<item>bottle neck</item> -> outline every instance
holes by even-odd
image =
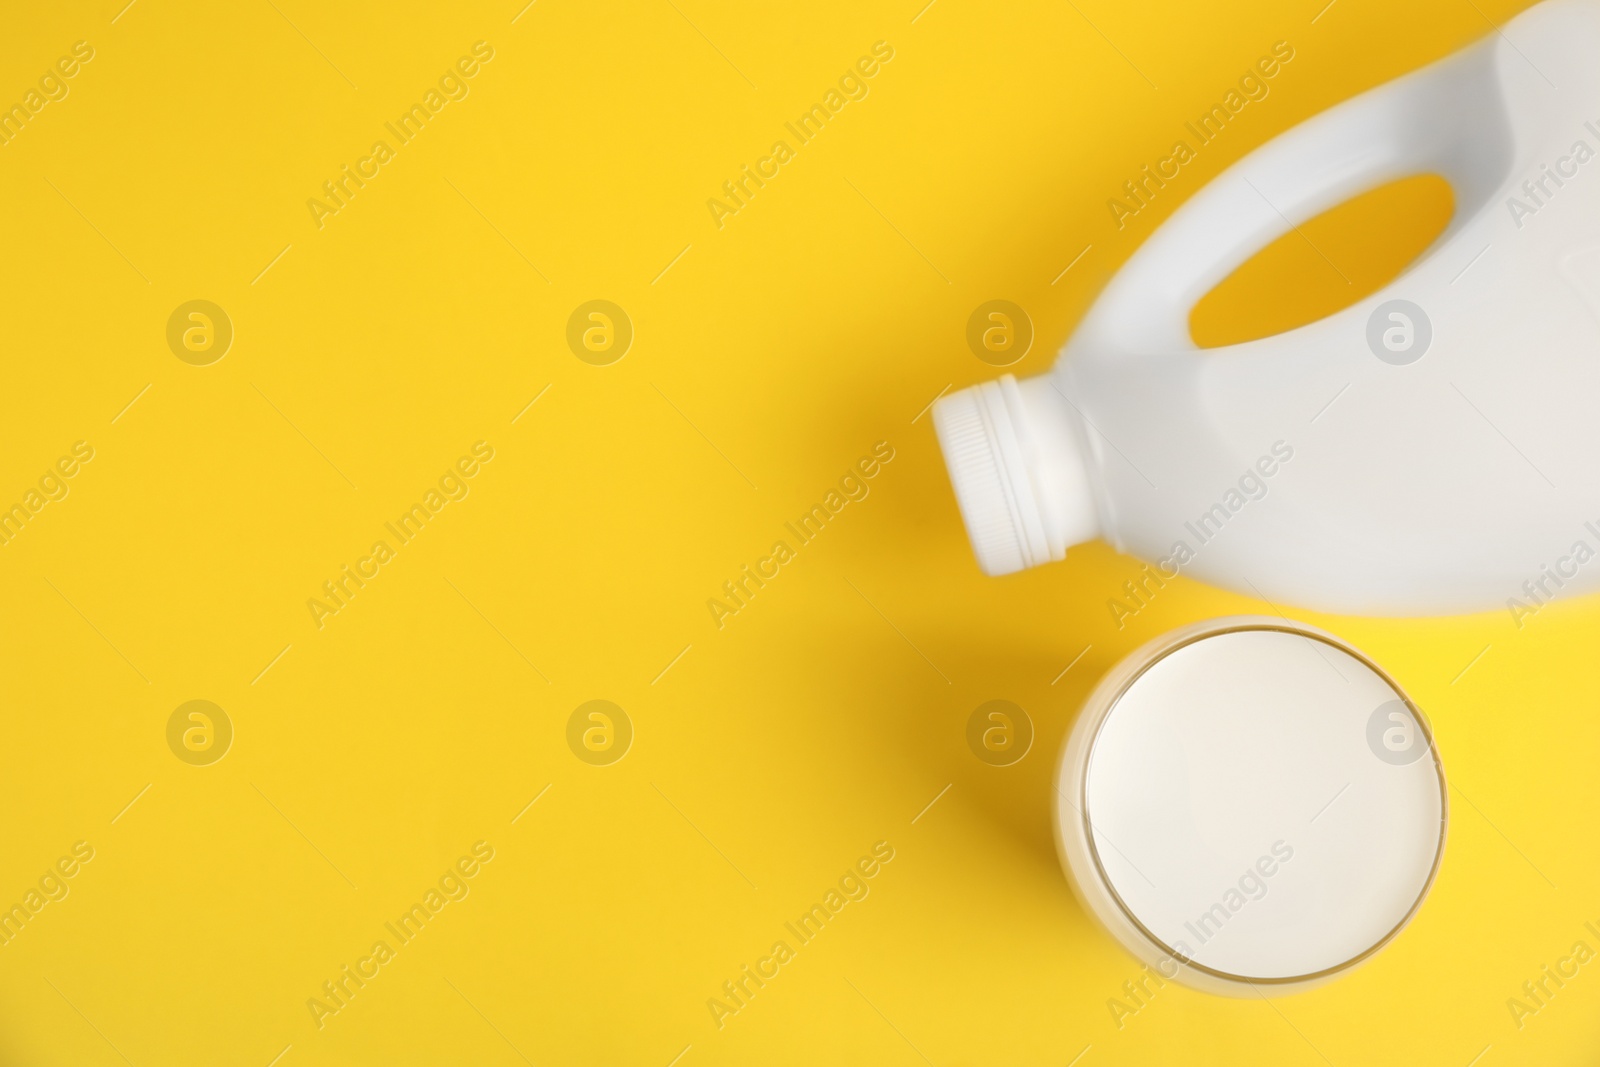
[[[1099,537],[1101,528],[1094,501],[1082,416],[1059,388],[1052,374],[1046,373],[1019,381],[1008,377],[1001,382],[1002,389],[1015,395],[1008,398],[1024,460],[1024,474],[1031,486],[1050,559],[1062,559],[1068,547]]]

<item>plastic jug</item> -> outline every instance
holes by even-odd
[[[1552,598],[1600,588],[1600,2],[1553,0],[1534,7],[1472,47],[1343,103],[1277,137],[1225,171],[1178,209],[1128,261],[1091,308],[1049,373],[1020,381],[1008,376],[949,395],[934,407],[934,421],[969,535],[983,571],[996,576],[1062,558],[1069,546],[1098,537],[1151,563],[1139,583],[1149,590],[1180,573],[1262,598],[1346,613],[1427,615],[1508,607],[1520,623]],[[1384,289],[1325,319],[1272,337],[1202,352],[1186,327],[1192,305],[1254,253],[1301,222],[1386,182],[1428,172],[1446,178],[1456,195],[1456,216],[1428,252]]]

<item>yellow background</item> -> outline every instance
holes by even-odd
[[[968,314],[990,298],[1020,303],[1037,333],[1016,374],[1042,371],[1107,277],[1183,198],[1250,148],[1329,105],[1478,39],[1519,5],[1487,0],[1196,3],[1026,2],[735,4],[706,0],[368,5],[111,1],[12,9],[0,40],[0,103],[18,99],[80,38],[96,55],[0,155],[3,227],[0,503],[16,502],[77,439],[96,456],[0,555],[3,838],[0,904],[17,900],[79,839],[97,854],[0,954],[0,1061],[9,1064],[646,1064],[1010,1064],[1275,1063],[1579,1064],[1600,1045],[1600,964],[1591,964],[1519,1031],[1504,1003],[1600,919],[1594,600],[1551,606],[1518,630],[1505,612],[1445,621],[1300,617],[1354,641],[1401,680],[1432,718],[1453,786],[1450,838],[1439,882],[1413,926],[1369,964],[1321,990],[1271,1001],[1222,999],[1168,986],[1118,1030],[1106,1005],[1138,968],[1074,903],[1054,856],[1049,819],[1053,760],[1083,695],[1124,652],[1183,622],[1267,606],[1183,580],[1119,631],[1104,604],[1139,565],[1096,543],[1047,568],[989,581],[973,565],[924,407],[940,391],[996,376],[965,347]],[[1148,211],[1117,231],[1104,202],[1281,39],[1297,56]],[[319,631],[305,605],[479,439],[496,449],[470,488]],[[470,887],[319,1031],[306,1004],[479,839],[496,850]],[[719,631],[705,605],[881,439],[896,456],[827,530]],[[705,204],[880,39],[895,55],[816,140],[719,230]],[[706,1005],[879,840],[896,850],[871,887],[719,1030]],[[320,231],[305,204],[480,39],[496,58]],[[1022,704],[1038,732],[1029,755],[1008,769],[981,764],[963,736],[972,709],[999,697]],[[172,309],[200,297],[226,308],[237,334],[225,359],[204,368],[179,362],[164,340]],[[625,307],[637,336],[620,363],[590,367],[565,346],[568,314],[597,297]],[[237,735],[220,763],[189,767],[166,746],[167,717],[191,698],[225,708]],[[624,707],[636,736],[620,763],[590,767],[566,746],[568,715],[597,697]],[[1323,260],[1289,253],[1282,290],[1330,285]]]

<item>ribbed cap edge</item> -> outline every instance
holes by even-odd
[[[989,412],[979,397],[979,386],[948,395],[936,403],[931,413],[967,533],[981,570],[994,577],[1022,570],[1028,565],[1015,501],[1011,497]]]

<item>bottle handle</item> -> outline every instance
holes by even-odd
[[[1195,350],[1187,319],[1196,302],[1263,247],[1310,218],[1389,181],[1422,173],[1437,173],[1452,184],[1457,206],[1447,234],[1473,215],[1502,183],[1512,164],[1512,136],[1498,71],[1495,38],[1351,99],[1287,131],[1237,162],[1181,206],[1125,264],[1086,320],[1073,344],[1093,359]]]

